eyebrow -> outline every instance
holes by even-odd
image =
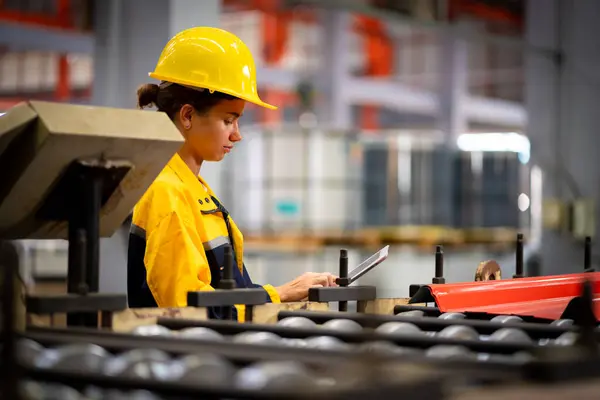
[[[239,118],[243,115],[236,112],[227,112],[225,113],[233,116],[236,118]]]

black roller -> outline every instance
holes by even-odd
[[[330,336],[316,336],[305,339],[306,348],[320,349],[327,350],[348,350],[352,347],[350,345],[334,337]]]
[[[205,340],[218,341],[224,341],[225,339],[221,334],[209,328],[203,327],[193,327],[189,328],[185,328],[179,331],[179,335],[175,336],[180,338],[187,339]]]
[[[236,370],[234,366],[225,358],[212,354],[193,354],[181,358],[175,361],[171,366],[173,375],[173,379],[183,383],[196,384],[218,385],[223,386],[229,383]]]
[[[391,334],[414,335],[418,335],[423,334],[422,330],[414,324],[406,322],[388,322],[381,325],[375,329],[375,333],[386,334]]]
[[[532,339],[522,330],[515,328],[503,328],[498,330],[491,335],[490,336],[490,340],[506,342],[510,342],[531,343]]]
[[[312,328],[316,326],[315,322],[307,318],[303,317],[288,317],[281,320],[276,324],[287,327],[306,328]]]
[[[38,343],[32,340],[28,339],[21,339],[17,342],[16,353],[17,357],[20,362],[26,365],[30,366],[34,365],[36,358],[44,351],[44,347]]]
[[[48,368],[66,371],[72,371],[77,372],[81,371],[90,372],[99,372],[104,368],[105,362],[109,359],[110,355],[105,349],[94,344],[72,344],[50,349],[45,349],[39,353],[34,362],[35,366],[39,368]]]
[[[449,313],[444,313],[439,316],[438,318],[444,320],[459,320],[464,319],[466,318],[465,314],[456,312],[447,312]]]
[[[458,339],[465,340],[479,340],[479,335],[477,331],[471,327],[458,325],[453,325],[445,328],[436,335],[437,337],[446,338]]]
[[[159,325],[142,325],[132,329],[131,333],[135,335],[146,336],[168,336],[172,335],[171,330],[163,326]]]
[[[425,316],[425,312],[421,310],[412,310],[408,311],[405,311],[398,314],[395,314],[399,317],[407,317],[420,318]]]
[[[352,332],[361,332],[363,329],[361,325],[354,321],[346,319],[334,319],[326,322],[322,324],[323,328],[335,330],[339,331]]]
[[[138,378],[150,380],[167,381],[173,379],[172,359],[166,352],[156,349],[134,349],[107,360],[104,367],[104,373],[109,376],[122,376],[132,378]]]
[[[234,377],[234,385],[240,389],[253,390],[283,390],[288,391],[293,390],[304,392],[315,386],[315,379],[303,364],[291,362],[266,362],[254,364],[240,370]]]
[[[248,331],[237,334],[233,338],[234,343],[258,344],[265,345],[274,345],[281,344],[281,337],[275,334],[270,332],[256,331]]]

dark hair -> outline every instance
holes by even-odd
[[[138,100],[138,107],[142,109],[146,107],[155,106],[158,110],[166,113],[172,121],[185,103],[193,106],[198,113],[202,114],[207,112],[222,100],[231,100],[236,99],[236,97],[216,91],[212,93],[208,90],[201,91],[175,84],[171,84],[162,87],[155,84],[144,84],[139,87],[137,92]]]

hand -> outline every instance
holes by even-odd
[[[320,273],[308,272],[283,285],[276,288],[279,294],[281,302],[291,302],[305,300],[308,296],[308,290],[313,287],[333,287],[337,286],[336,281],[337,277],[329,273]]]

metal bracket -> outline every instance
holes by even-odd
[[[315,288],[310,288],[308,294],[308,300],[315,302],[338,302],[357,301],[357,312],[365,312],[366,306],[366,301],[376,299],[376,286],[350,286],[348,287],[337,287]]]

